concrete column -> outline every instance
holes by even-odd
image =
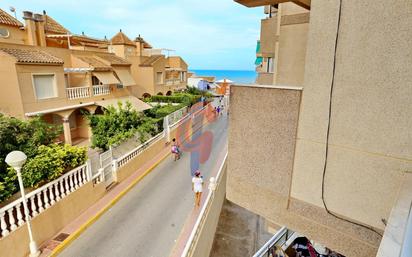
[[[69,119],[68,117],[64,117],[63,120],[63,129],[64,133],[65,143],[72,145],[72,142],[71,133]]]

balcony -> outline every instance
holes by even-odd
[[[91,97],[90,96],[90,89],[87,85],[86,87],[78,87],[66,88],[67,98],[71,100],[72,100]]]
[[[274,81],[274,73],[263,72],[259,72],[256,81],[256,83],[260,85],[272,85]]]
[[[110,94],[110,86],[108,85],[94,85],[93,88],[93,95],[96,96],[106,95]]]
[[[277,18],[275,15],[274,17],[263,19],[261,21],[260,45],[260,50],[261,56],[266,57],[274,57],[275,53],[276,42],[278,41],[277,30]]]
[[[72,87],[66,88],[66,92],[68,100],[73,100],[87,98],[94,96],[98,96],[111,94],[110,93],[110,86],[108,85],[95,85],[91,87],[86,86],[78,87]]]
[[[179,85],[183,82],[179,79],[167,79],[166,78],[165,83],[167,86]]]

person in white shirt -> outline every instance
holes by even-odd
[[[192,189],[195,194],[195,205],[200,206],[201,197],[202,193],[203,183],[203,179],[200,174],[200,172],[198,169],[195,173],[195,175],[192,179]]]

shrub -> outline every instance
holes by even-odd
[[[92,147],[97,147],[107,151],[111,145],[119,143],[133,136],[136,132],[138,128],[144,121],[143,114],[138,112],[132,108],[132,106],[128,101],[124,107],[119,101],[117,109],[110,105],[102,115],[90,115],[86,116],[89,120],[93,135],[92,138]]]
[[[39,146],[38,153],[34,158],[29,159],[23,167],[22,173],[23,181],[25,187],[38,187],[61,176],[65,172],[70,170],[85,163],[86,159],[86,148],[83,148],[67,145],[52,144],[48,146]]]
[[[19,120],[19,119],[0,114],[0,196],[0,201],[5,200],[18,191],[18,185],[17,176],[14,170],[8,167],[5,161],[5,156],[10,152],[16,150],[23,151],[28,157],[28,161],[38,154],[39,149],[41,145],[47,145],[53,142],[62,132],[62,126],[58,126],[46,123],[39,117],[33,118],[27,121]]]

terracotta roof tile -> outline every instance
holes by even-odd
[[[99,54],[95,55],[99,58],[100,58],[109,63],[111,64],[109,65],[131,65],[131,63],[127,61],[127,60],[117,56],[113,54]]]
[[[48,15],[44,15],[45,21],[45,30],[46,34],[68,34],[71,32],[65,28],[60,24]]]
[[[139,42],[143,43],[144,47],[147,48],[152,48],[152,46],[139,35],[139,36],[135,38],[135,42]]]
[[[164,55],[153,55],[151,56],[140,64],[139,66],[144,67],[149,67],[151,66],[163,56]]]
[[[61,59],[50,54],[46,52],[34,49],[28,49],[8,48],[0,48],[0,50],[13,57],[17,60],[18,63],[35,63],[52,64],[56,64],[60,65],[64,63],[65,62]]]
[[[22,23],[12,16],[6,12],[1,9],[0,10],[0,24],[3,24],[13,26],[20,27],[25,26]]]
[[[122,31],[121,31],[116,34],[116,35],[112,37],[110,41],[112,45],[128,45],[135,46],[135,43],[128,38]]]
[[[92,67],[96,70],[111,70],[111,66],[106,64],[105,63],[101,61],[97,58],[93,56],[77,56],[75,57],[86,63]]]

